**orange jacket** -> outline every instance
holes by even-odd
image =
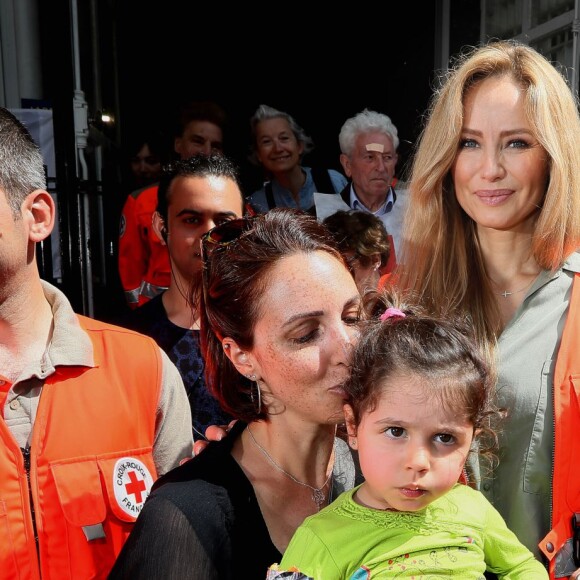
[[[106,324],[79,316],[79,320],[93,343],[95,367],[60,366],[44,383],[32,432],[29,488],[22,453],[4,421],[0,417],[0,578],[27,580],[76,580],[90,578],[106,578],[157,476],[152,454],[162,373],[162,360],[155,342],[133,332],[109,332]],[[38,553],[35,541],[31,513],[30,490],[32,494],[38,541]],[[132,352],[132,358],[127,359],[126,352]]]
[[[157,192],[158,186],[154,185],[143,189],[134,191],[128,196],[122,211],[120,227],[118,265],[121,282],[125,293],[126,301],[131,308],[135,308],[157,295],[168,287],[170,282],[170,266],[167,248],[159,239],[152,229],[152,217],[157,205]]]
[[[392,235],[388,234],[389,241],[390,245],[390,249],[389,258],[387,262],[380,270],[381,275],[385,275],[392,272],[396,269],[397,265],[397,261],[395,243]]]
[[[580,437],[578,433],[580,426],[580,273],[575,275],[568,313],[557,358],[554,376],[554,415],[555,419],[553,471],[552,478],[552,529],[538,545],[550,563],[549,570],[551,579],[558,578],[555,567],[563,565],[556,556],[566,542],[570,542],[573,535],[571,520],[574,512],[580,513]],[[580,541],[580,531],[577,540]]]

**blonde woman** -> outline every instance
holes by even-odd
[[[482,46],[459,58],[434,96],[413,163],[407,219],[400,283],[416,291],[437,313],[449,308],[471,316],[481,346],[498,360],[497,400],[508,414],[500,440],[499,464],[490,478],[482,470],[480,487],[522,542],[547,564],[552,578],[567,577],[580,565],[572,556],[572,539],[580,540],[580,531],[573,531],[573,512],[580,512],[580,416],[578,401],[580,394],[580,240],[580,121],[575,99],[559,71],[535,50],[519,43],[501,41]]]

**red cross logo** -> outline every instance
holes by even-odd
[[[135,495],[135,501],[139,503],[143,502],[142,492],[146,490],[146,485],[144,480],[137,480],[136,470],[128,472],[128,476],[131,482],[125,485],[126,491],[128,495],[131,494]]]

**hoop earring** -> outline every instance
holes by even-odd
[[[245,376],[253,383],[250,386],[250,395],[251,399],[255,406],[258,414],[262,412],[261,390],[259,385],[255,374]],[[256,395],[254,395],[254,387],[255,385]]]

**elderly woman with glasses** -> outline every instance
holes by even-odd
[[[201,342],[206,364],[206,382],[224,409],[238,419],[226,438],[210,445],[203,453],[157,481],[113,570],[111,578],[193,577],[200,578],[265,577],[269,564],[279,561],[293,533],[306,517],[315,513],[356,482],[355,464],[346,443],[336,436],[337,424],[342,423],[343,383],[349,374],[350,344],[357,338],[361,299],[355,283],[326,228],[313,218],[291,209],[278,208],[254,218],[230,221],[209,231],[202,240],[203,279],[200,291]]]

